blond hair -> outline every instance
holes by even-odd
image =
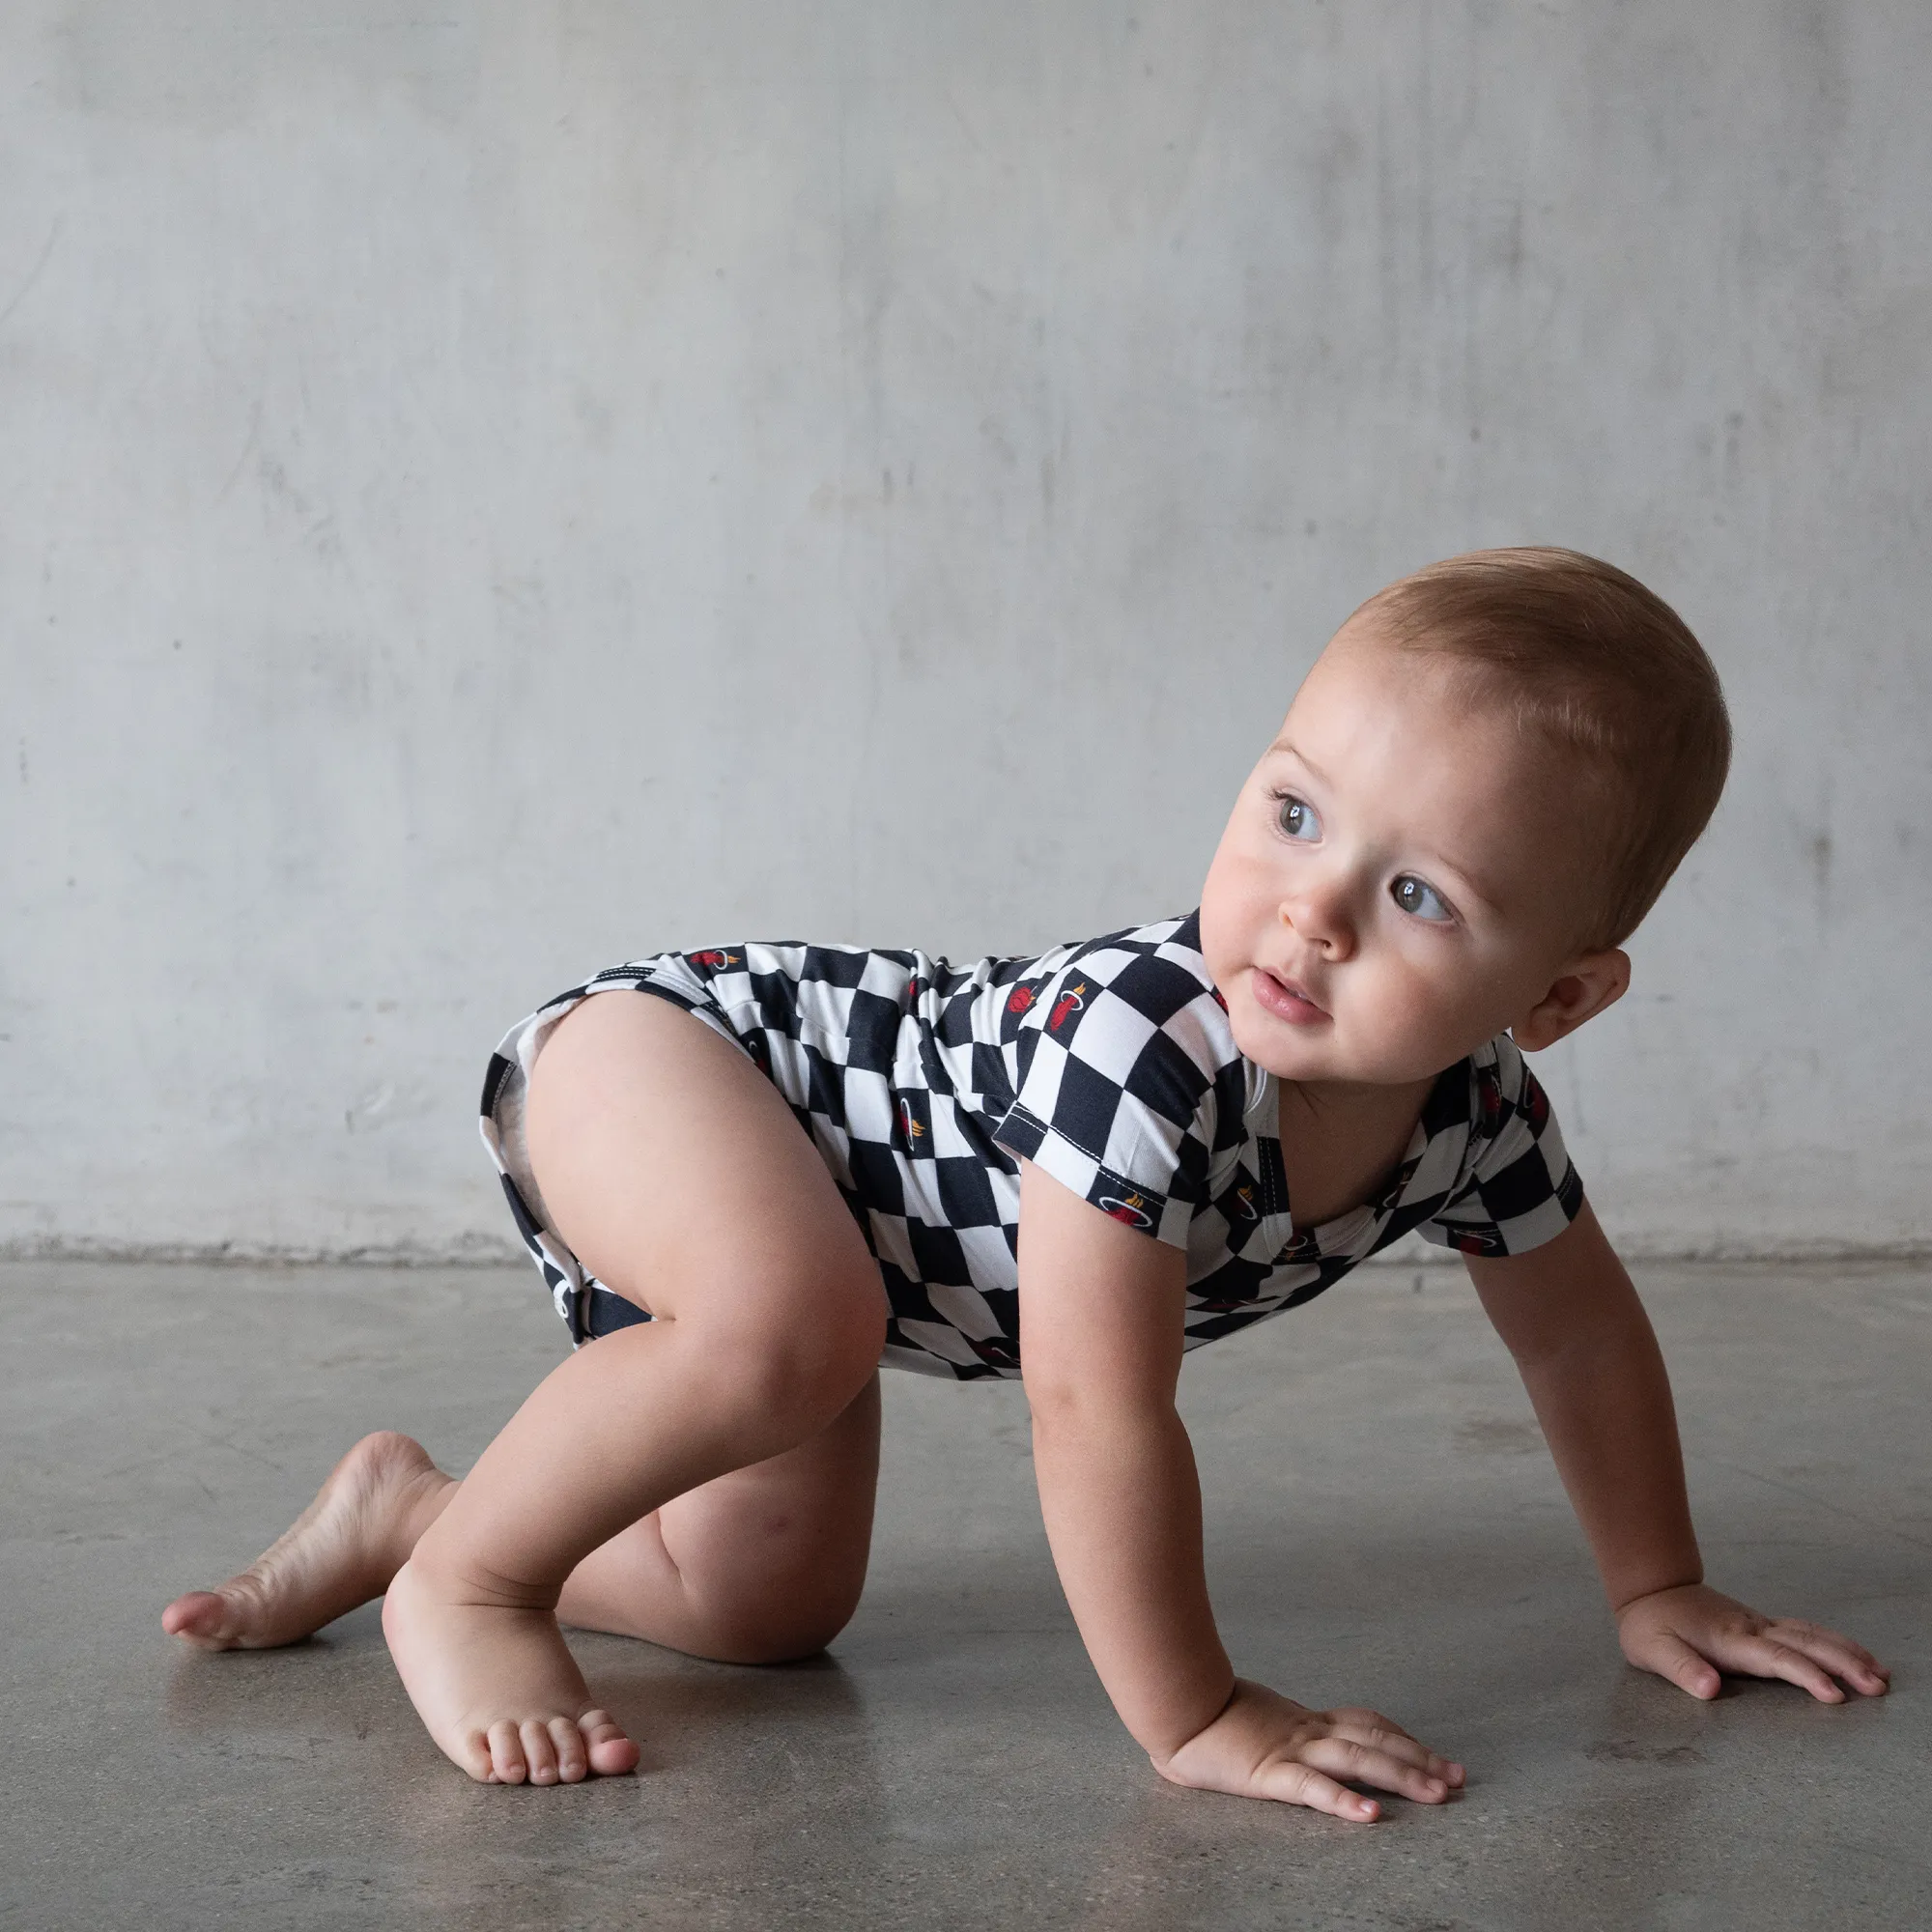
[[[1452,660],[1467,697],[1513,713],[1520,729],[1576,756],[1583,765],[1585,824],[1599,861],[1584,943],[1593,949],[1618,945],[1637,926],[1709,820],[1726,780],[1732,737],[1716,668],[1677,612],[1636,580],[1604,561],[1561,548],[1522,547],[1471,552],[1427,566],[1384,588],[1352,617],[1401,648]]]

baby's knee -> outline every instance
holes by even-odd
[[[820,1625],[804,1623],[784,1626],[771,1632],[753,1634],[721,1661],[754,1665],[775,1665],[800,1662],[822,1653],[841,1631],[847,1618]]]
[[[887,1329],[883,1290],[836,1297],[806,1296],[791,1310],[720,1314],[707,1338],[715,1358],[726,1366],[750,1409],[786,1425],[786,1434],[825,1426],[845,1409],[878,1366]]]
[[[746,1664],[779,1664],[801,1661],[823,1652],[847,1625],[857,1606],[861,1577],[851,1587],[809,1588],[781,1603],[769,1600],[756,1605],[741,1605],[716,1620],[705,1651],[716,1661]]]

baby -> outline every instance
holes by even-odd
[[[1827,1703],[1886,1690],[1888,1673],[1861,1647],[1813,1624],[1760,1615],[1702,1581],[1665,1371],[1642,1307],[1593,1214],[1525,1061],[1613,1004],[1630,982],[1624,942],[1703,828],[1722,787],[1730,737],[1715,670],[1678,616],[1628,575],[1572,552],[1481,552],[1426,568],[1371,599],[1326,647],[1236,802],[1194,913],[1043,953],[956,967],[920,952],[757,943],[640,960],[596,976],[515,1028],[490,1065],[483,1122],[519,1230],[580,1346],[533,1393],[459,1483],[396,1434],[358,1442],[294,1527],[246,1572],[168,1606],[164,1629],[209,1648],[290,1643],[377,1594],[396,1668],[436,1744],[476,1780],[547,1784],[633,1770],[639,1748],[586,1689],[558,1625],[623,1633],[713,1660],[796,1659],[829,1643],[857,1605],[868,1555],[879,1441],[878,1365],[1026,1380],[1043,1518],[1067,1599],[1105,1690],[1163,1777],[1373,1820],[1376,1790],[1441,1804],[1463,1771],[1371,1709],[1314,1710],[1234,1673],[1208,1605],[1197,1472],[1174,1399],[1183,1351],[1308,1300],[1407,1232],[1462,1251],[1483,1306],[1516,1360],[1595,1555],[1628,1660],[1709,1699],[1726,1671],[1785,1678]]]

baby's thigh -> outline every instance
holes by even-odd
[[[749,1323],[815,1321],[872,1330],[872,1361],[883,1339],[885,1301],[879,1271],[818,1153],[775,1088],[742,1052],[686,1011],[649,993],[611,992],[588,998],[554,1029],[530,1072],[525,1124],[531,1168],[554,1227],[599,1281],[663,1320]]]

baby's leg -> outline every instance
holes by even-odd
[[[476,1778],[545,1781],[631,1768],[637,1749],[594,1706],[557,1630],[555,1608],[573,1570],[628,1530],[618,1548],[585,1574],[583,1615],[610,1622],[628,1580],[638,1632],[701,1650],[740,1649],[765,1615],[722,1607],[797,1499],[834,1479],[870,1483],[871,1409],[862,1401],[882,1348],[886,1306],[877,1269],[819,1158],[776,1092],[743,1056],[689,1015],[647,995],[589,999],[557,1028],[533,1070],[526,1119],[532,1167],[555,1226],[591,1271],[657,1318],[605,1337],[560,1365],[517,1412],[449,1499],[389,1588],[384,1623],[404,1684],[440,1747]],[[857,1587],[849,1550],[869,1520],[869,1494],[819,1512],[845,1525],[839,1585],[788,1634],[793,1655]],[[688,1493],[736,1470],[745,1476],[700,1499]],[[653,1535],[678,1579],[654,1564]],[[771,1628],[749,1649],[771,1652]]]
[[[566,1624],[636,1636],[696,1656],[746,1664],[783,1662],[819,1652],[845,1626],[858,1603],[868,1558],[879,1445],[879,1388],[875,1375],[842,1414],[818,1435],[775,1459],[724,1476],[675,1499],[587,1555],[566,1580],[557,1613]]]
[[[696,1655],[750,1664],[813,1654],[838,1633],[857,1605],[867,1558],[878,1449],[878,1384],[874,1376],[843,1413],[810,1442],[676,1498],[583,1558],[563,1586],[558,1612],[565,1623],[638,1636]],[[292,1643],[387,1589],[419,1535],[457,1487],[411,1437],[385,1433],[365,1437],[340,1462],[308,1510],[259,1560],[216,1590],[192,1592],[168,1606],[163,1627],[205,1649],[254,1648]],[[588,1766],[553,1738],[551,1760],[524,1751],[521,1735],[504,1769],[513,1776],[518,1757],[533,1782],[566,1781]],[[624,1769],[621,1743],[608,1768]],[[618,1745],[614,1724],[604,1741]]]
[[[856,1606],[868,1556],[878,1452],[879,1394],[875,1376],[841,1415],[817,1436],[765,1463],[721,1477],[668,1504],[586,1556],[567,1579],[557,1608],[564,1623],[643,1638],[698,1656],[739,1662],[778,1662],[811,1654],[832,1640]],[[414,1439],[390,1431],[364,1436],[342,1458],[307,1509],[256,1562],[218,1587],[188,1592],[166,1607],[163,1628],[203,1649],[262,1648],[292,1644],[384,1592],[455,1485]]]

